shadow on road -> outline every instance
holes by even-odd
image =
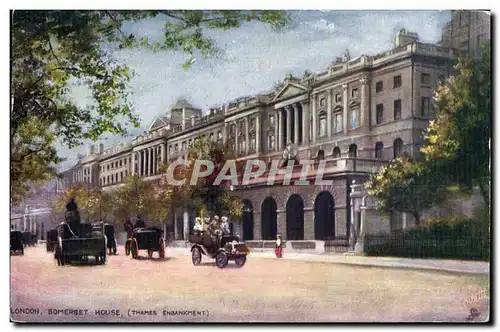
[[[171,257],[166,257],[162,258],[158,257],[153,257],[151,258],[143,256],[139,256],[134,260],[142,260],[158,262],[164,262],[177,258]]]
[[[210,267],[217,268],[215,261],[213,262],[203,262],[198,265],[199,266]],[[242,267],[240,267],[234,263],[229,262],[227,266],[223,269],[239,269]]]

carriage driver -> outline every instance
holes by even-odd
[[[135,222],[134,229],[139,228],[146,228],[145,222],[143,220],[141,215],[139,213],[137,216],[136,224]]]
[[[80,215],[78,209],[78,207],[75,201],[75,197],[73,195],[68,202],[67,201],[66,208],[68,213],[71,217],[71,224],[74,225],[79,225],[80,223]]]

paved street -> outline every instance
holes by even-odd
[[[92,265],[58,267],[52,253],[47,253],[43,244],[36,248],[27,248],[24,256],[11,256],[11,312],[21,312],[31,308],[33,313],[13,313],[12,318],[17,321],[37,321],[70,322],[83,321],[106,322],[145,322],[204,321],[263,322],[394,322],[465,321],[473,307],[481,314],[475,321],[487,320],[489,301],[488,277],[484,275],[470,275],[429,271],[358,266],[296,260],[281,260],[250,255],[246,265],[240,269],[232,263],[224,270],[219,269],[206,256],[201,266],[194,267],[189,256],[177,250],[167,250],[167,259],[159,260],[156,252],[153,259],[148,259],[146,252],[142,252],[142,259],[134,260],[124,255],[123,247],[119,247],[119,255],[109,257],[106,266]]]

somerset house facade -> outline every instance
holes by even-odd
[[[241,198],[244,204],[243,219],[231,221],[233,230],[246,241],[259,243],[263,240],[274,240],[279,233],[286,240],[322,241],[333,246],[346,245],[355,213],[350,198],[351,183],[362,183],[388,161],[403,153],[417,157],[423,140],[423,131],[431,117],[433,91],[437,84],[451,74],[453,61],[459,53],[454,49],[419,42],[416,34],[401,30],[396,37],[393,49],[374,56],[363,55],[352,59],[347,55],[332,62],[325,71],[300,78],[288,76],[277,90],[251,97],[239,99],[224,106],[210,110],[207,116],[186,100],[179,100],[172,108],[169,115],[158,115],[149,128],[149,133],[130,142],[107,150],[90,151],[93,157],[86,156],[77,163],[73,172],[84,175],[90,185],[99,185],[105,190],[113,189],[132,173],[151,180],[160,178],[159,164],[186,157],[190,146],[202,132],[214,141],[224,142],[231,138],[239,160],[260,159],[269,164],[273,160],[280,159],[289,143],[293,143],[298,160],[326,160],[326,172],[323,178],[332,180],[332,185],[284,186],[278,183],[269,187],[265,181],[233,187],[233,195]],[[413,224],[411,216],[403,214],[389,218],[372,213],[368,216],[365,232],[370,233],[385,233]],[[191,211],[177,211],[172,214],[174,228],[169,231],[180,244],[186,239],[195,217]]]

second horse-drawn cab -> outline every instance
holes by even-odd
[[[132,256],[135,260],[139,254],[139,250],[147,250],[149,258],[152,258],[154,252],[158,252],[160,258],[165,258],[165,244],[161,229],[155,228],[137,228],[133,230],[132,237],[128,239],[125,246],[126,256],[132,254]]]

